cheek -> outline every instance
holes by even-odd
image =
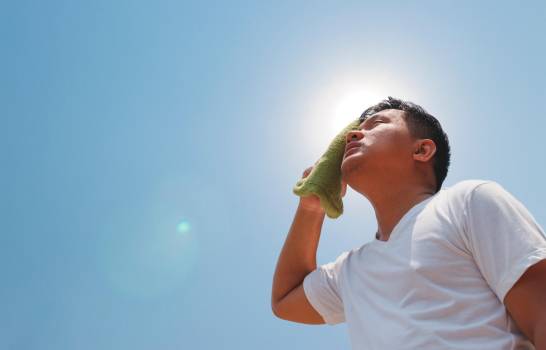
[[[409,151],[410,146],[404,138],[400,137],[400,135],[395,135],[388,133],[380,134],[371,135],[364,143],[364,148],[367,148],[374,153],[381,154],[384,156],[388,155],[392,155],[394,157],[405,157],[412,154]]]
[[[394,143],[390,135],[386,134],[381,134],[377,134],[369,135],[367,139],[364,139],[364,147],[367,147],[373,150],[378,150],[376,151],[392,149],[394,145],[393,146]]]

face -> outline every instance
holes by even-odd
[[[346,149],[341,166],[341,170],[344,181],[350,184],[355,181],[355,176],[364,177],[369,181],[370,177],[385,178],[389,176],[403,176],[408,173],[413,163],[414,140],[411,136],[403,116],[403,111],[391,109],[381,111],[370,116],[360,125],[360,130],[349,132],[346,137]]]

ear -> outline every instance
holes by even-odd
[[[436,146],[433,140],[429,139],[418,139],[414,144],[414,150],[413,157],[416,161],[423,162],[427,162],[433,157],[436,152]]]

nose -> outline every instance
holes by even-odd
[[[347,144],[351,142],[352,141],[357,141],[363,138],[363,134],[361,131],[357,130],[351,130],[353,131],[349,131],[346,136],[346,142]]]

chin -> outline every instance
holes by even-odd
[[[341,175],[343,180],[348,183],[350,181],[347,181],[351,176],[360,166],[360,165],[355,156],[354,158],[348,159],[343,160],[341,164]]]

